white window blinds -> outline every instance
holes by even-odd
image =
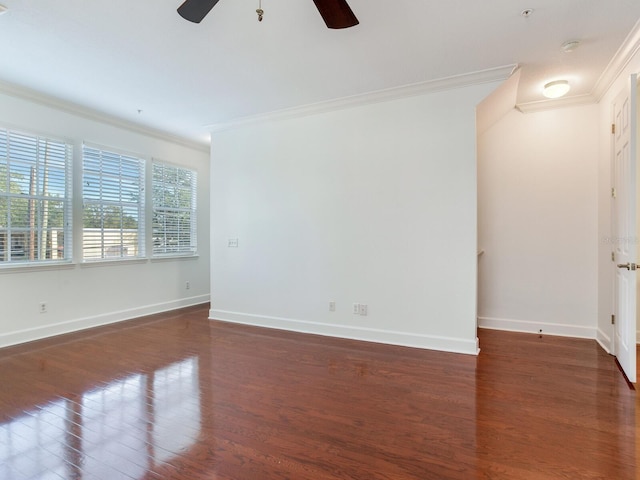
[[[83,145],[83,260],[103,260],[144,257],[145,253],[144,222],[144,162],[139,158]]]
[[[187,169],[156,162],[152,166],[153,229],[153,255],[158,256],[195,254],[197,249],[196,195],[197,189],[197,172]]]
[[[71,180],[72,146],[65,142],[14,131],[0,129],[0,266],[18,263],[51,262],[70,260],[72,249]]]

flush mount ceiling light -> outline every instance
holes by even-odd
[[[4,5],[0,4],[0,15],[1,15],[7,11],[8,9],[9,8]]]
[[[564,96],[570,90],[570,86],[568,80],[557,80],[548,83],[544,85],[543,91],[543,95],[548,98],[555,99]]]
[[[562,51],[566,53],[570,53],[574,51],[579,47],[581,42],[577,40],[571,40],[562,44],[561,49]]]

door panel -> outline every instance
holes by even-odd
[[[636,163],[635,152],[636,130],[636,75],[632,75],[629,84],[616,98],[613,104],[613,115],[615,127],[613,146],[613,169],[612,176],[614,185],[613,214],[613,224],[615,243],[615,307],[616,321],[613,334],[614,340],[614,352],[629,381],[636,382],[636,350],[635,346],[636,328],[636,290],[637,236],[636,213]]]

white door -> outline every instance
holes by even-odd
[[[637,253],[636,196],[636,75],[633,74],[626,88],[617,96],[613,104],[614,125],[613,142],[613,224],[615,244],[615,319],[613,350],[629,381],[636,382],[636,274]]]

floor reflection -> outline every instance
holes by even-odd
[[[152,425],[152,444],[155,450],[153,457],[156,462],[163,462],[169,459],[177,453],[183,453],[197,440],[201,427],[201,403],[199,395],[197,357],[186,361],[174,364],[155,373],[153,382],[154,416],[155,420]]]
[[[131,375],[123,379],[115,380],[78,397],[68,396],[43,405],[0,425],[0,478],[5,480],[22,479],[92,479],[143,478],[147,473],[188,449],[197,439],[200,432],[201,412],[199,393],[198,358],[194,356],[175,363],[151,373]]]
[[[67,465],[65,458],[68,452],[65,446],[66,416],[67,408],[65,399],[48,404],[40,409],[20,417],[13,421],[0,425],[0,478],[6,479],[39,477],[56,479],[61,478],[67,478]]]

